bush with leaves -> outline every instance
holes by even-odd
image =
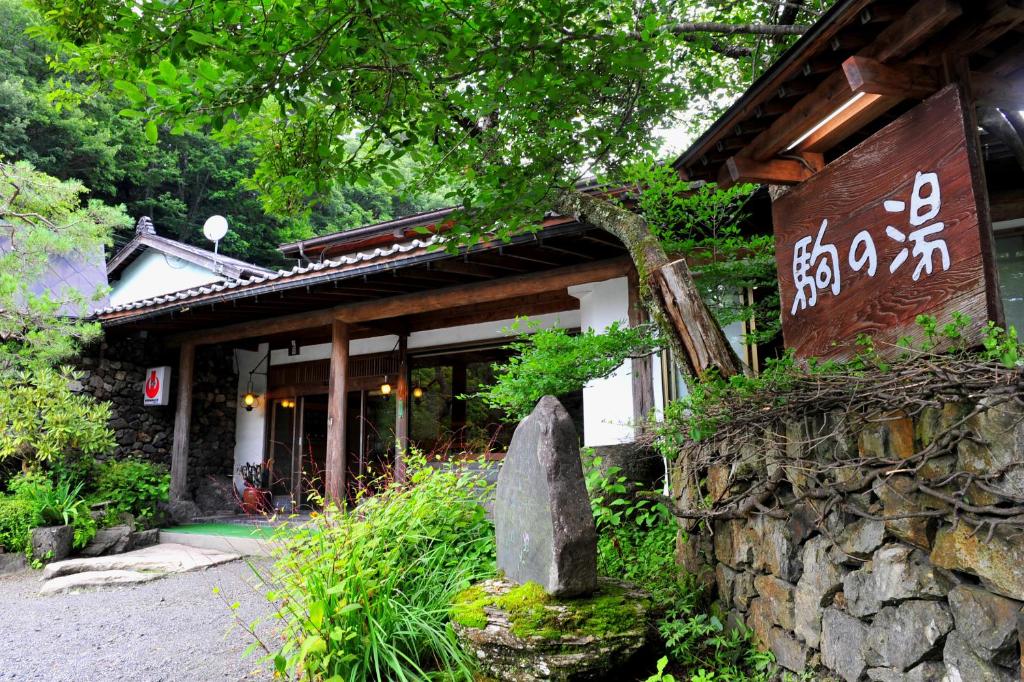
[[[635,188],[637,207],[670,256],[687,259],[698,276],[696,282],[719,323],[724,326],[737,322],[754,323],[748,341],[752,343],[768,343],[782,331],[773,236],[748,224],[750,213],[749,204],[759,186],[743,183],[721,191],[714,183],[695,187],[680,176],[671,165],[654,163],[648,160],[629,169],[626,180]],[[743,295],[747,289],[757,291],[752,303]]]
[[[725,628],[723,615],[707,599],[701,587],[693,577],[682,574],[675,560],[675,547],[679,530],[674,518],[663,503],[633,497],[619,467],[601,468],[600,458],[594,458],[588,467],[587,482],[598,535],[598,570],[600,575],[627,580],[651,592],[655,602],[666,607],[657,624],[668,655],[659,664],[659,671],[650,679],[665,682],[686,679],[703,682],[767,682],[775,672],[772,654],[756,651],[750,630],[742,628]],[[665,670],[669,667],[687,674],[686,678],[677,678]]]
[[[478,474],[430,467],[420,456],[407,460],[408,484],[395,484],[349,511],[331,508],[305,525],[280,530],[276,538],[284,545],[268,582],[273,591],[267,596],[280,607],[277,616],[283,621],[285,645],[272,656],[279,675],[300,679],[405,681],[432,679],[472,679],[473,664],[459,646],[447,621],[453,596],[477,580],[495,575],[494,530],[480,501],[492,488]]]
[[[47,476],[40,472],[28,472],[14,477],[7,483],[11,494],[9,499],[20,503],[30,511],[29,529],[44,526],[72,525],[74,529],[74,547],[78,548],[85,547],[95,534],[96,524],[88,513],[83,495],[83,483],[65,479],[61,479],[54,483]]]
[[[168,499],[170,480],[170,474],[164,466],[139,459],[128,459],[107,461],[96,465],[94,498],[99,502],[108,502],[106,523],[116,523],[122,513],[130,513],[138,523],[146,525],[154,520],[158,503]]]
[[[582,389],[589,381],[609,376],[628,358],[649,355],[660,347],[650,326],[627,327],[616,321],[600,334],[591,329],[577,334],[558,328],[542,329],[527,318],[519,318],[506,332],[533,332],[505,346],[514,353],[505,363],[494,364],[495,383],[475,394],[491,407],[504,410],[510,420],[521,420],[531,412],[540,398],[546,395],[560,396]]]
[[[8,553],[29,553],[31,549],[31,531],[35,524],[36,515],[32,504],[27,500],[11,496],[0,496],[0,546]]]
[[[123,211],[83,197],[87,189],[78,182],[59,180],[36,171],[28,163],[7,163],[0,159],[0,312],[0,420],[0,459],[16,457],[30,466],[77,449],[93,455],[112,449],[115,440],[107,425],[109,409],[86,395],[74,393],[69,386],[77,378],[70,368],[58,366],[101,333],[98,324],[81,320],[89,305],[102,291],[79,291],[69,286],[59,290],[35,291],[55,258],[101,258],[112,227],[129,222]]]

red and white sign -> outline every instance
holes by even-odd
[[[169,399],[169,388],[171,373],[171,368],[168,366],[161,366],[147,369],[143,390],[144,402],[144,406],[163,406],[168,405]]]

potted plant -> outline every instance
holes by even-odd
[[[54,486],[45,480],[27,489],[31,500],[36,509],[37,519],[40,525],[32,530],[31,542],[33,555],[37,560],[58,561],[70,555],[74,538],[74,529],[72,525],[82,510],[84,503],[80,495],[83,484],[72,485],[64,479]]]

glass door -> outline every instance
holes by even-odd
[[[277,399],[272,402],[270,437],[267,451],[271,474],[271,491],[275,498],[275,506],[280,507],[280,498],[286,497],[290,500],[294,500],[295,483],[294,466],[295,441],[297,437],[297,423],[294,402],[286,399]]]

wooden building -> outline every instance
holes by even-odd
[[[780,282],[785,343],[803,357],[848,355],[858,334],[871,335],[883,353],[905,336],[921,335],[914,318],[925,313],[947,323],[957,313],[969,315],[974,336],[988,319],[1024,327],[1024,53],[1024,5],[1018,0],[840,0],[673,164],[685,178],[729,184],[748,181],[772,185],[772,217]]]
[[[569,218],[548,217],[538,232],[514,237],[511,241],[482,243],[452,253],[437,246],[449,210],[435,211],[282,246],[284,254],[299,261],[291,270],[221,281],[104,308],[97,314],[111,343],[139,340],[175,351],[177,363],[153,354],[152,365],[170,365],[173,387],[172,495],[186,498],[196,481],[188,479],[198,454],[189,449],[190,422],[201,417],[192,402],[197,350],[233,355],[235,375],[219,379],[227,393],[236,393],[234,456],[223,455],[223,472],[238,471],[243,464],[272,462],[276,494],[303,501],[313,489],[335,499],[353,495],[358,480],[400,463],[402,450],[411,442],[427,453],[501,456],[512,428],[479,400],[459,398],[491,380],[491,363],[507,357],[508,328],[518,316],[569,329],[603,329],[616,320],[634,324],[640,317],[633,266],[622,245],[607,233]],[[633,360],[609,378],[593,382],[566,405],[577,419],[585,445],[600,447],[632,442],[636,423],[662,404],[664,385],[661,357]]]

